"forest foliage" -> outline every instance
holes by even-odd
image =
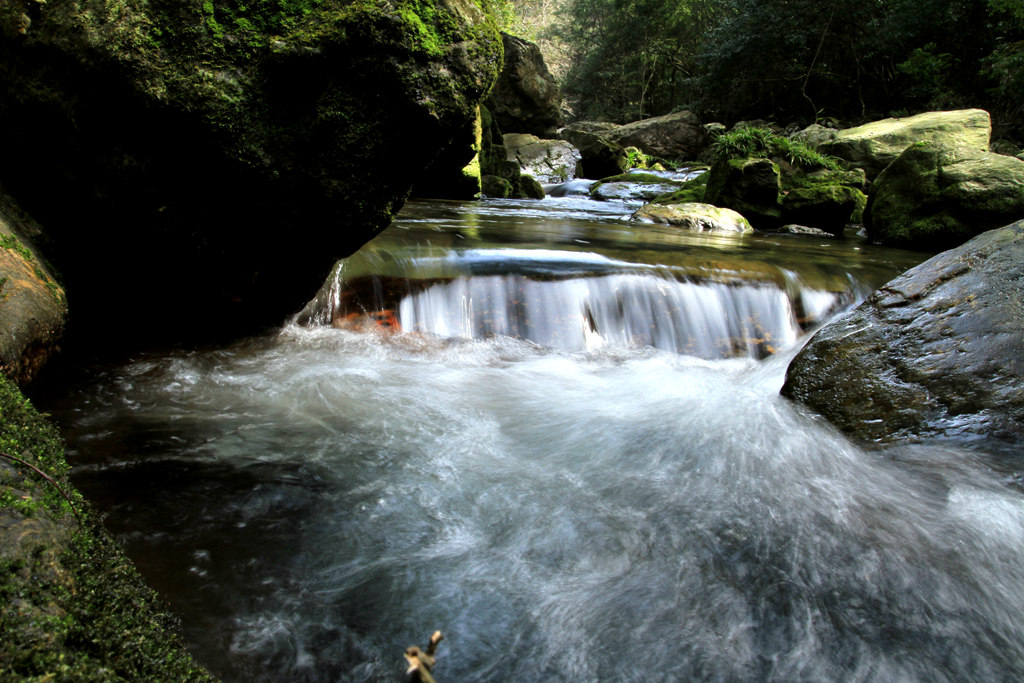
[[[1007,133],[1024,129],[1024,0],[563,0],[546,32],[562,41],[569,55],[562,89],[580,117],[624,122],[688,108],[708,120],[731,122],[758,117],[804,124],[828,118],[848,123],[938,108],[983,107],[991,112],[996,130]],[[516,5],[533,12],[539,0],[519,0]]]

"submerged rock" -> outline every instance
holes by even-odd
[[[234,335],[282,321],[314,293],[336,257],[347,255],[388,225],[418,175],[449,140],[463,131],[501,67],[501,38],[490,17],[471,0],[439,0],[428,7],[406,2],[237,3],[191,0],[171,3],[77,2],[25,3],[0,0],[0,123],[10,132],[0,172],[10,191],[47,229],[53,242],[44,246],[75,297],[75,313],[106,329],[106,341],[143,335],[162,338],[226,331]],[[24,11],[31,15],[31,23],[21,31],[14,21]]]
[[[922,142],[907,149],[875,180],[865,214],[865,222],[871,239],[890,245],[934,251],[958,245],[975,235],[1024,217],[1024,161],[971,147]]]
[[[963,439],[994,437],[1017,445],[1024,436],[1024,288],[1024,221],[980,235],[955,249],[941,253],[883,286],[859,307],[824,326],[790,364],[782,394],[813,408],[847,433],[862,440],[883,442],[922,437],[946,437]]]
[[[930,112],[904,118],[892,118],[873,122],[854,128],[842,130],[836,133],[834,138],[819,145],[819,151],[845,160],[854,166],[865,170],[868,180],[873,180],[907,148],[919,142],[930,141],[948,145],[973,147],[983,151],[988,150],[991,133],[991,121],[988,112],[978,109],[956,111]]]
[[[605,178],[591,187],[589,194],[592,198],[603,201],[647,202],[665,194],[673,192],[681,187],[682,182],[650,173],[633,171],[628,173]]]
[[[632,215],[631,221],[666,224],[698,232],[710,232],[746,234],[754,231],[748,220],[735,211],[703,203],[684,203],[680,204],[647,204]]]

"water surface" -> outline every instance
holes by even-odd
[[[53,409],[66,428],[76,484],[100,507],[149,581],[170,600],[200,661],[228,681],[402,681],[404,649],[439,629],[446,634],[435,673],[440,681],[765,681],[986,681],[1015,679],[1024,659],[1024,501],[1010,474],[994,469],[982,446],[968,452],[951,444],[909,445],[883,452],[864,450],[778,394],[787,364],[812,322],[799,320],[800,297],[817,291],[830,306],[845,306],[919,257],[859,243],[762,236],[728,239],[629,226],[623,208],[568,199],[561,203],[417,203],[405,210],[402,221],[341,271],[416,296],[459,279],[516,277],[547,295],[570,281],[636,277],[689,284],[715,283],[736,294],[748,286],[779,292],[788,303],[792,336],[775,344],[701,355],[604,330],[601,344],[552,344],[496,333],[438,335],[406,319],[395,326],[346,324],[337,307],[350,282],[332,282],[304,315],[277,334],[213,350],[146,354],[118,367],[99,369]],[[374,314],[364,289],[354,312]]]

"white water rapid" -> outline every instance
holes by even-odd
[[[1024,660],[1024,501],[1019,482],[984,452],[984,445],[918,444],[881,451],[863,449],[778,393],[803,328],[755,353],[690,353],[686,344],[656,342],[663,329],[680,327],[672,316],[709,316],[715,296],[750,297],[758,319],[812,317],[899,271],[898,256],[859,245],[680,238],[660,229],[642,236],[613,216],[545,218],[529,205],[497,202],[492,209],[450,204],[411,207],[402,226],[463,264],[485,249],[491,262],[502,239],[457,250],[507,221],[533,241],[507,246],[517,250],[567,248],[576,256],[533,254],[534,268],[511,252],[515,273],[432,268],[411,285],[397,273],[425,258],[369,249],[381,301],[399,301],[400,328],[290,324],[278,334],[212,350],[149,354],[93,374],[52,409],[66,428],[76,484],[97,504],[150,582],[170,601],[199,660],[226,681],[403,681],[403,649],[443,630],[435,676],[440,681],[991,681],[1018,679]],[[467,335],[460,316],[444,336],[421,321],[448,320],[449,303],[489,298],[483,308],[509,321],[535,317],[506,315],[509,289],[549,286],[539,311],[586,304],[602,344],[554,344],[494,327]],[[619,265],[656,261],[675,273],[698,261],[705,273],[757,271],[750,286],[718,277],[645,279],[647,270]],[[335,322],[346,283],[333,283],[301,321]],[[622,329],[644,305],[658,326],[649,343]],[[708,323],[714,338],[757,336]],[[826,303],[795,303],[802,292],[830,292]],[[546,260],[574,268],[541,275],[536,264]],[[673,288],[695,286],[694,303]],[[741,269],[731,260],[739,254],[754,261]],[[604,249],[634,239],[634,249]]]

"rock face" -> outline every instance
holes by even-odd
[[[647,204],[632,215],[631,220],[640,222],[661,223],[699,232],[710,232],[744,234],[753,232],[753,228],[743,216],[734,211],[702,203],[685,203],[681,204]]]
[[[908,437],[1000,438],[1017,445],[1024,436],[1024,288],[1024,221],[980,235],[957,248],[940,254],[891,281],[857,308],[823,327],[791,363],[782,393],[815,409],[841,429],[862,440],[886,442]]]
[[[224,329],[236,334],[281,322],[314,293],[336,257],[347,255],[389,224],[417,176],[448,141],[463,130],[494,81],[501,63],[501,38],[489,17],[470,0],[441,0],[426,7],[410,2],[332,0],[241,4],[219,0],[166,3],[90,0],[43,4],[0,0],[0,122],[10,135],[0,173],[12,195],[45,226],[53,241],[41,246],[63,274],[77,314],[105,328],[107,340],[150,333],[163,339]]]
[[[909,147],[875,180],[865,213],[865,222],[871,239],[892,245],[936,251],[958,245],[975,235],[1024,217],[1024,161],[971,147],[924,143]]]
[[[554,138],[561,121],[561,94],[556,81],[549,71],[538,46],[526,40],[502,33],[504,49],[504,67],[487,103],[488,107],[502,131],[533,134],[541,138]]]
[[[607,140],[623,147],[636,147],[646,154],[671,160],[684,161],[697,160],[710,143],[709,135],[700,121],[692,112],[682,111],[627,124],[600,134]]]
[[[29,238],[41,234],[39,227],[0,191],[0,372],[21,385],[31,381],[45,362],[56,350],[63,334],[67,312],[66,298],[63,290]]]
[[[518,161],[523,173],[531,176],[541,183],[562,183],[575,177],[581,156],[578,150],[566,141],[562,140],[541,139],[533,135],[512,133],[503,136],[504,146],[511,160]]]
[[[985,111],[977,109],[926,113],[910,117],[886,119],[837,132],[834,138],[819,145],[819,151],[835,156],[865,170],[868,180],[873,180],[907,148],[916,143],[930,141],[949,145],[973,147],[983,151],[988,150],[991,133],[990,115]]]

